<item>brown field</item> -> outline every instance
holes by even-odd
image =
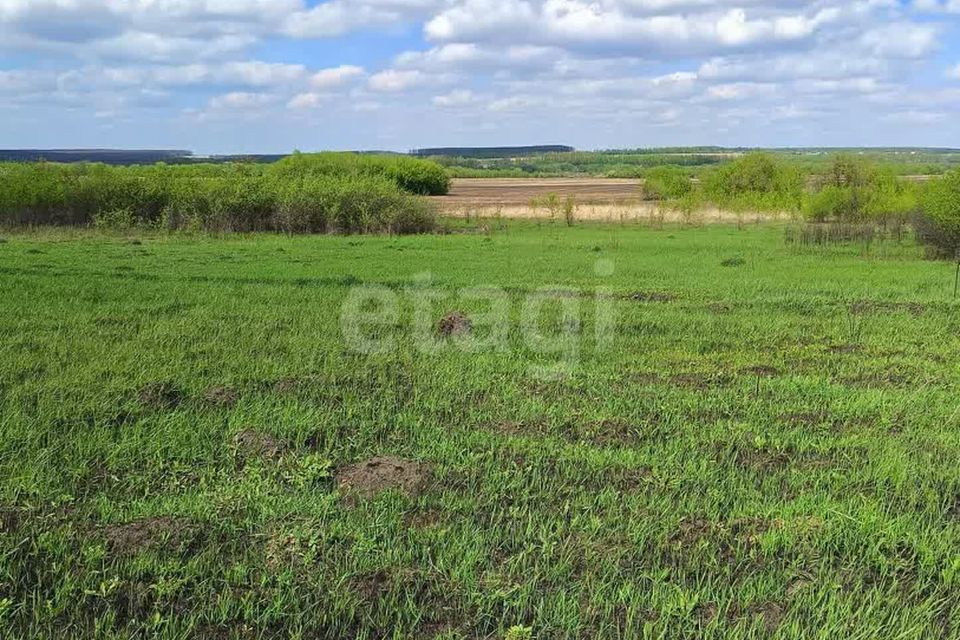
[[[575,217],[582,220],[670,222],[685,219],[680,212],[663,208],[658,202],[643,201],[640,187],[643,181],[635,179],[582,178],[458,178],[452,180],[452,187],[448,195],[434,198],[445,215],[466,217],[548,218],[563,215],[533,201],[553,193],[564,199],[572,195],[576,204]],[[700,222],[725,222],[775,218],[779,216],[767,214],[737,214],[709,207],[690,216]]]
[[[628,200],[639,200],[641,180],[632,179],[584,178],[515,178],[499,179],[477,178],[454,178],[449,195],[437,199],[445,210],[454,207],[485,205],[528,205],[532,199],[554,193],[561,197],[574,196],[578,203],[587,204],[613,203]]]

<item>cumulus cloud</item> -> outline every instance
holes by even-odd
[[[914,7],[921,11],[935,13],[960,14],[960,0],[915,0]]]
[[[369,80],[369,85],[372,90],[380,92],[398,92],[403,91],[412,87],[424,84],[428,80],[427,75],[420,71],[416,70],[399,70],[389,69],[373,75]]]
[[[0,54],[9,60],[0,71],[4,113],[28,121],[41,105],[49,113],[97,115],[151,124],[183,114],[246,123],[238,138],[257,131],[256,122],[270,122],[269,135],[286,129],[295,138],[312,119],[288,116],[322,110],[328,135],[358,138],[344,146],[357,147],[369,136],[375,146],[422,146],[422,137],[464,140],[490,132],[533,140],[537,133],[600,145],[718,142],[714,135],[728,135],[733,144],[748,144],[763,132],[807,131],[810,142],[835,142],[859,126],[865,132],[945,129],[937,141],[960,135],[954,119],[941,117],[960,103],[960,64],[951,67],[942,60],[960,61],[956,40],[959,0],[495,0],[0,0]],[[7,140],[21,139],[31,127],[0,121],[0,134]],[[389,97],[389,117],[369,118]],[[160,127],[141,126],[146,137]],[[305,40],[328,40],[318,48]]]
[[[637,7],[636,2],[622,1],[589,2],[585,0],[529,0],[521,2],[503,2],[499,0],[461,0],[426,23],[425,32],[431,40],[461,42],[509,42],[526,38],[533,44],[550,45],[585,50],[643,54],[660,53],[699,54],[808,39],[824,26],[837,20],[843,12],[836,8],[772,15],[768,12],[752,11],[740,8],[722,10],[719,3],[696,3],[710,9],[704,12],[649,13],[631,11]],[[662,9],[682,3],[659,2],[654,4]]]
[[[539,106],[543,104],[543,99],[530,96],[514,96],[492,101],[488,106],[488,109],[493,112],[525,111],[529,108]]]
[[[927,56],[934,51],[938,44],[937,39],[938,27],[934,25],[902,23],[895,23],[881,26],[866,32],[861,39],[867,50],[879,58],[919,58]]]
[[[283,31],[288,35],[299,38],[312,38],[337,36],[354,30],[375,28],[407,21],[427,14],[442,3],[438,0],[329,0],[311,8],[296,11],[283,22]]]
[[[454,107],[459,107],[471,104],[475,101],[475,96],[472,91],[464,89],[458,89],[444,95],[435,96],[432,100],[433,104],[439,107],[449,108]]]
[[[287,103],[287,108],[295,110],[304,110],[315,109],[329,99],[326,95],[311,92],[294,95]]]
[[[311,78],[311,83],[314,87],[322,89],[327,89],[344,85],[352,80],[364,75],[365,71],[362,67],[351,65],[343,65],[336,67],[323,69],[315,73]]]
[[[274,97],[268,94],[249,92],[232,92],[214,97],[209,100],[209,107],[213,110],[245,110],[258,108],[268,105],[275,101]]]

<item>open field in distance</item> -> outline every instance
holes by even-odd
[[[544,205],[532,206],[533,201],[556,194],[561,200],[571,196],[576,202],[576,218],[583,220],[622,222],[679,221],[682,217],[679,212],[654,201],[645,201],[642,197],[642,180],[599,178],[453,178],[449,195],[430,198],[445,216],[464,217],[549,218],[552,212]],[[715,206],[706,206],[696,212],[696,219],[703,222],[734,222],[739,220],[774,219],[790,217],[769,212],[741,214],[721,210]]]

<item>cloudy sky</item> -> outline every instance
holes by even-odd
[[[747,146],[922,145],[960,147],[960,0],[322,0],[0,0],[0,147],[119,147],[184,148],[206,153],[286,152],[292,150],[375,148],[401,150],[423,146],[557,143],[589,148],[711,144]]]

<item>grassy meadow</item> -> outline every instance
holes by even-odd
[[[786,244],[783,225],[651,229],[635,226],[509,222],[482,228],[463,222],[449,235],[387,236],[204,235],[67,229],[3,232],[0,249],[0,638],[614,638],[943,638],[960,636],[960,376],[960,303],[954,297],[954,265],[928,260],[913,242],[808,246]],[[462,289],[492,286],[508,298],[510,323],[500,348],[470,352],[454,336],[420,349],[412,328],[417,291],[430,290],[429,328],[453,310],[479,322],[485,306]],[[342,311],[353,290],[376,285],[399,302],[398,314],[373,331],[391,339],[380,353],[360,354],[343,337],[355,325]],[[562,334],[576,349],[546,353],[523,330],[524,303],[536,290],[549,290],[537,322],[542,334]],[[611,333],[597,333],[599,318],[613,319]],[[543,375],[561,360],[567,375]]]

